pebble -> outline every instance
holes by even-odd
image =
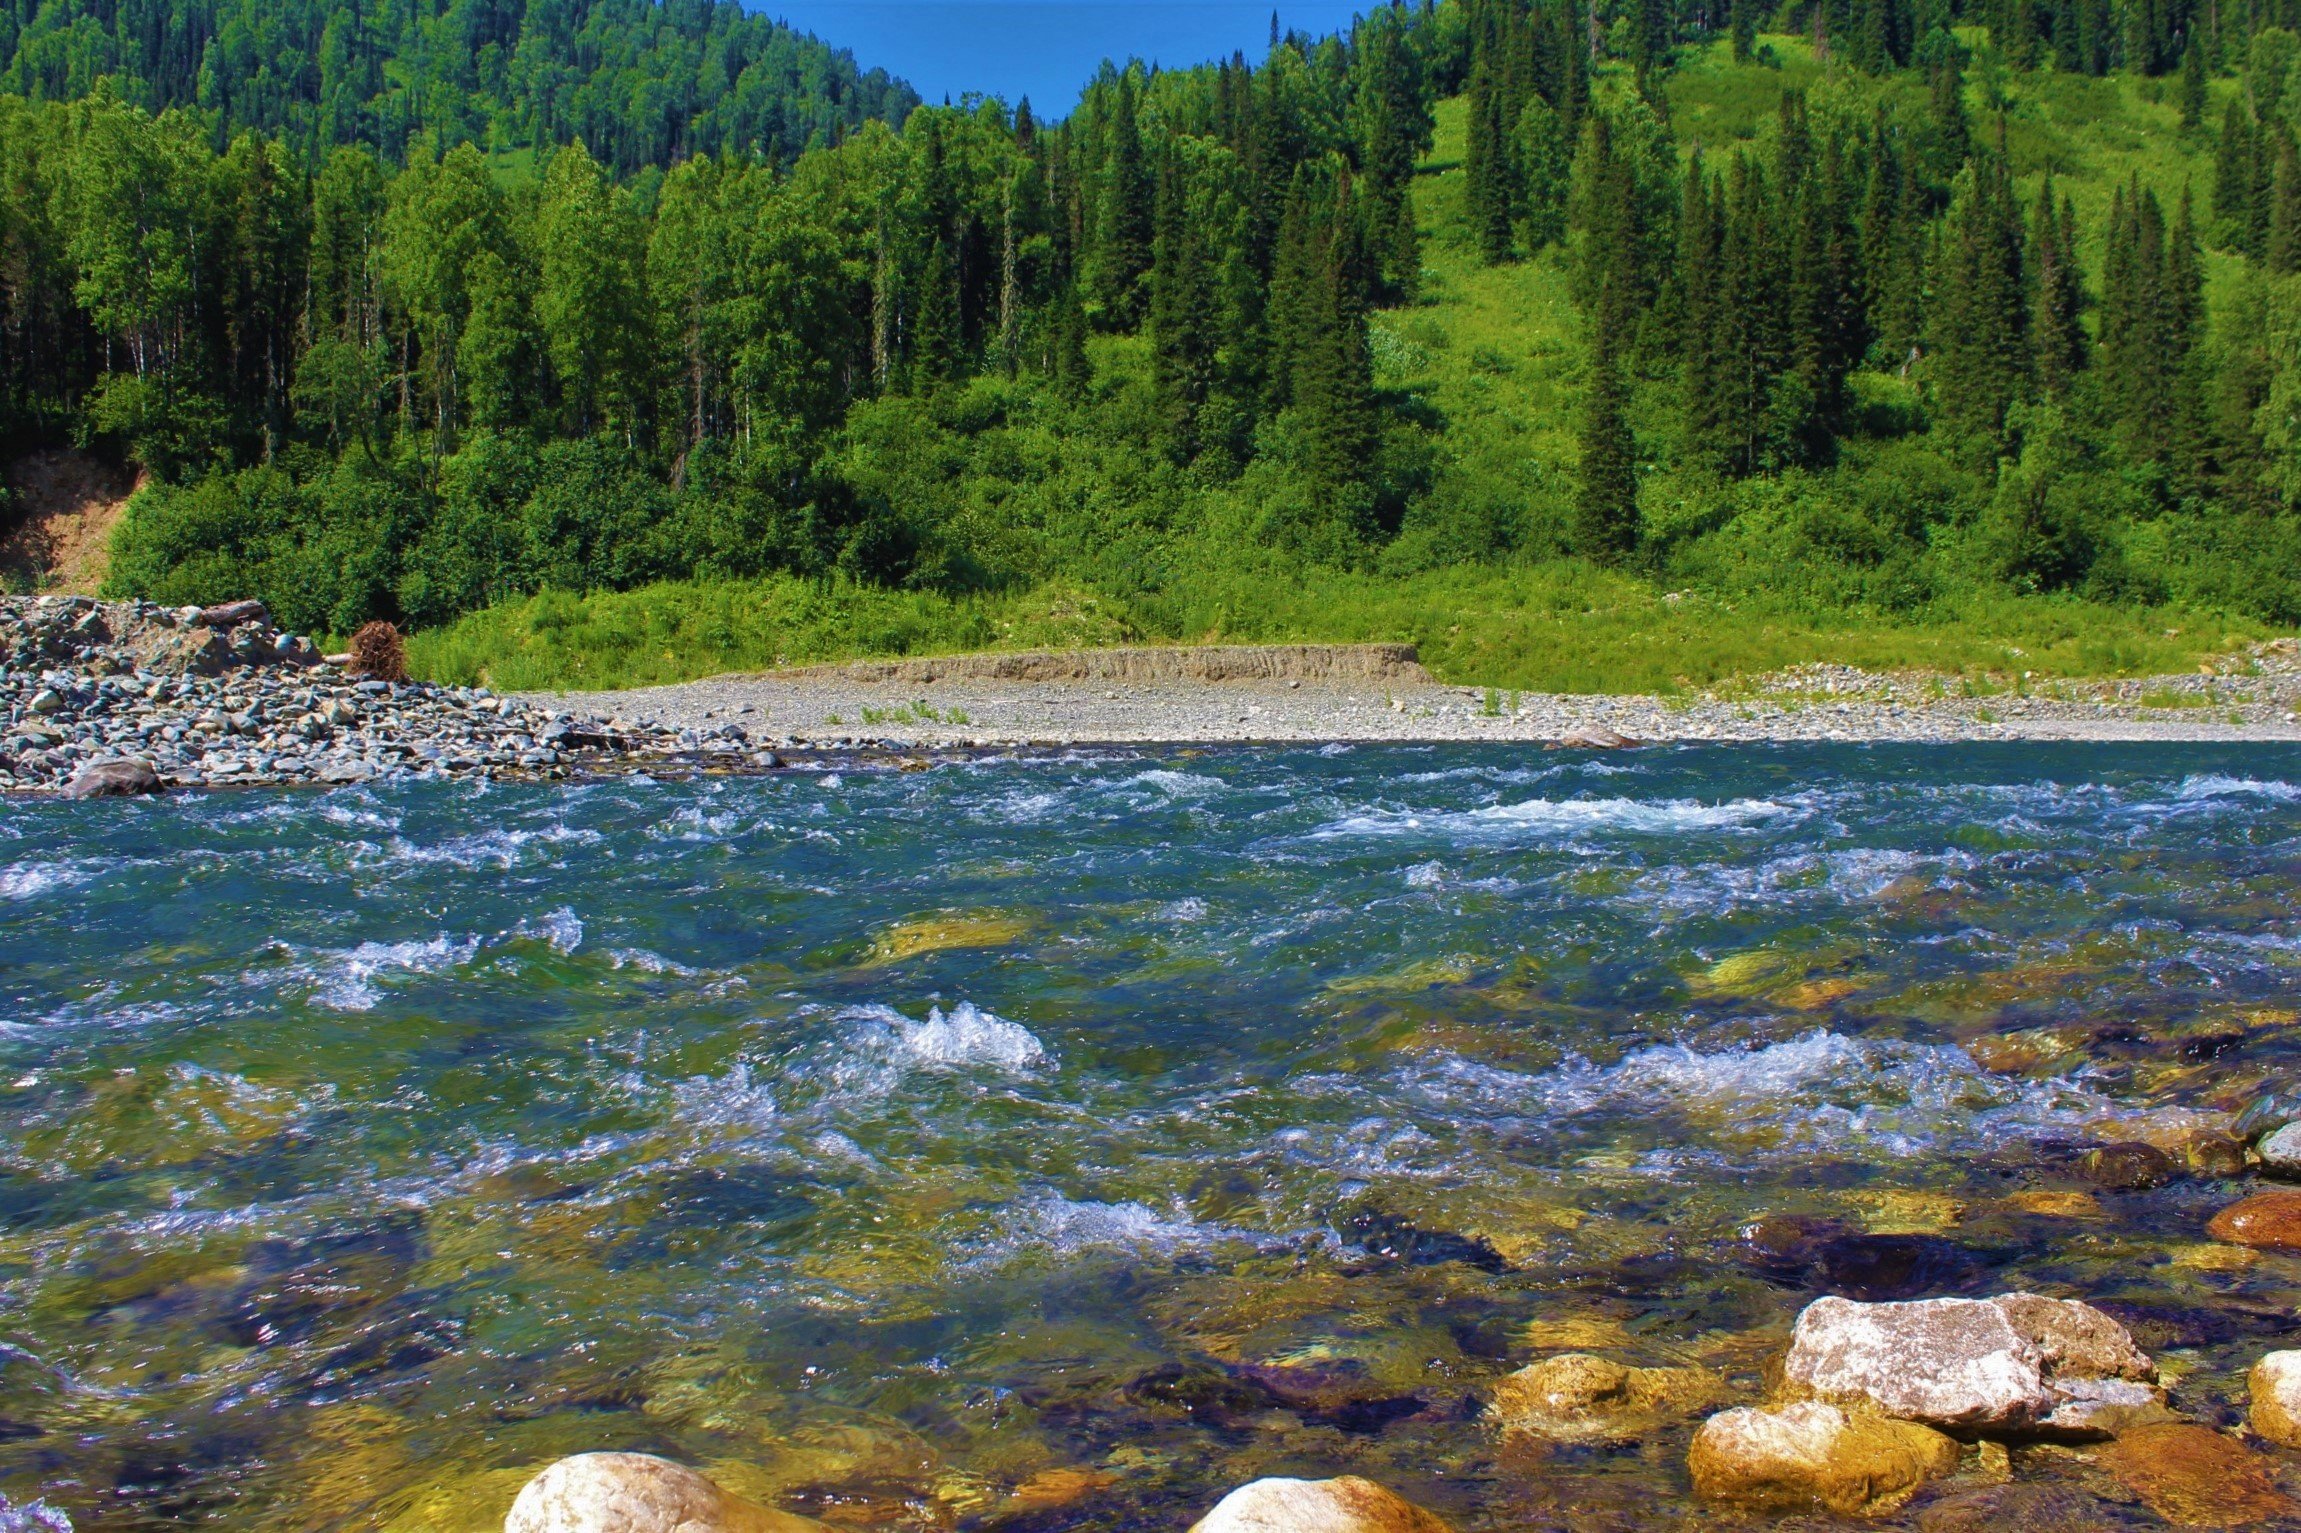
[[[326,664],[307,639],[276,630],[256,602],[180,610],[70,596],[0,599],[0,789],[55,791],[86,797],[229,785],[345,784],[421,771],[490,776],[561,777],[574,770],[611,770],[675,761],[749,765],[754,743],[733,723],[701,730],[606,726],[591,718],[498,696],[487,689],[385,683]]]
[[[2301,1177],[2301,1121],[2285,1124],[2263,1138],[2255,1148],[2267,1171],[2280,1176]]]

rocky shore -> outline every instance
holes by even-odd
[[[350,783],[417,773],[545,778],[674,762],[774,766],[737,727],[691,730],[639,727],[496,695],[487,690],[376,680],[320,653],[308,638],[279,631],[258,603],[183,609],[65,596],[0,602],[0,790],[60,790],[87,797],[205,787]]]
[[[2051,694],[1951,695],[1932,683],[1819,665],[1765,679],[1742,696],[1683,699],[1533,695],[1440,685],[1398,644],[974,657],[830,667],[615,693],[514,695],[369,677],[273,625],[259,603],[181,609],[60,596],[0,601],[0,788],[100,796],[181,788],[339,784],[424,773],[539,779],[636,770],[760,770],[877,753],[892,766],[922,750],[1057,748],[1089,744],[1473,741],[1607,747],[1644,742],[1804,740],[2301,740],[2301,649],[2279,640],[2213,674],[2066,686]]]

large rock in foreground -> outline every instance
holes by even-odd
[[[768,1510],[729,1494],[701,1473],[664,1459],[637,1453],[602,1452],[577,1455],[552,1463],[522,1488],[505,1522],[505,1533],[824,1533],[823,1525],[808,1518]]]
[[[1316,1481],[1282,1478],[1261,1478],[1231,1492],[1191,1529],[1191,1533],[1451,1533],[1448,1523],[1371,1481],[1353,1475]]]
[[[1889,1416],[1952,1431],[2100,1436],[2166,1414],[2153,1366],[2118,1321],[2086,1304],[2018,1292],[1985,1300],[1949,1298],[1871,1305],[1834,1297],[1817,1300],[1799,1316],[1785,1368],[1787,1379],[1826,1400],[1867,1405]]]
[[[2265,1354],[2249,1373],[2249,1424],[2256,1435],[2281,1446],[2301,1448],[2301,1351],[2289,1350]]]
[[[1504,1377],[1495,1384],[1489,1414],[1507,1432],[1516,1432],[1564,1443],[1626,1441],[1725,1401],[1724,1381],[1705,1369],[1628,1367],[1590,1354],[1568,1353],[1543,1360]]]
[[[1927,1481],[1955,1472],[1961,1451],[1954,1440],[1925,1426],[1866,1414],[1852,1414],[1824,1401],[1802,1401],[1774,1410],[1734,1408],[1708,1418],[1694,1436],[1688,1463],[1696,1493],[1706,1501],[1754,1512],[1790,1514],[1827,1510],[1847,1517],[1879,1514],[1896,1508]]]

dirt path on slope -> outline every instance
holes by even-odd
[[[128,499],[145,479],[135,468],[115,467],[85,453],[64,449],[45,449],[17,460],[0,473],[14,499],[10,529],[0,537],[0,587],[95,595],[107,571],[109,537]]]

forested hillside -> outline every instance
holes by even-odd
[[[1661,0],[1454,0],[1376,10],[1343,38],[1281,37],[1266,57],[1183,71],[1105,68],[1058,124],[994,102],[923,108],[787,158],[730,147],[652,173],[583,139],[527,164],[419,138],[403,162],[340,143],[308,169],[297,139],[233,134],[180,109],[152,115],[102,84],[77,103],[0,101],[6,429],[20,442],[75,437],[155,468],[115,543],[114,584],[176,600],[259,593],[296,625],[337,631],[379,614],[434,633],[415,652],[463,673],[526,651],[529,680],[615,652],[595,681],[858,648],[1128,637],[1408,637],[1475,680],[1657,686],[1815,654],[2121,670],[2301,615],[2301,276],[2295,17],[2100,0],[1972,6],[1857,0],[1717,10]]]
[[[370,5],[334,0],[7,0],[0,8],[0,89],[36,100],[78,100],[109,78],[117,96],[155,113],[185,107],[207,114],[217,148],[242,128],[284,141],[300,166],[338,145],[360,144],[396,163],[418,139],[510,151],[581,140],[619,175],[722,152],[788,157],[875,118],[900,122],[918,97],[880,70],[861,71],[849,55],[726,0],[382,0]]]

